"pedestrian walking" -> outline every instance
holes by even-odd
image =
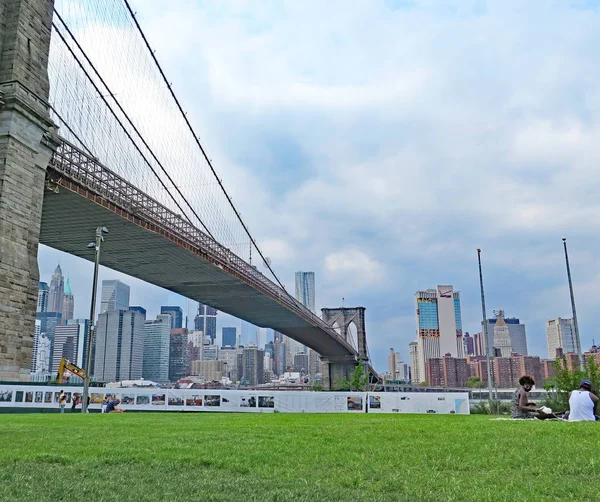
[[[63,390],[61,390],[59,395],[59,399],[60,413],[64,413],[67,401],[67,399],[66,395]]]

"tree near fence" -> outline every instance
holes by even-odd
[[[586,379],[591,381],[593,391],[597,392],[600,385],[600,365],[595,362],[593,355],[584,360],[584,369],[582,372],[579,368],[572,370],[568,370],[566,362],[566,356],[562,358],[557,358],[552,365],[556,372],[555,376],[546,380],[544,387],[548,394],[544,404],[557,411],[564,411],[569,409],[569,392],[573,390],[579,389],[581,380]]]

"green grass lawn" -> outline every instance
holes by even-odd
[[[480,501],[559,500],[600,500],[597,482],[600,471],[600,426],[592,423],[490,421],[486,416],[380,415],[308,414],[128,413],[120,415],[42,414],[0,415],[0,500],[166,500],[305,501],[325,500],[356,501],[396,500],[419,501],[466,500]]]

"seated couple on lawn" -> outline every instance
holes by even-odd
[[[593,421],[597,419],[595,415],[595,408],[598,402],[598,397],[591,392],[592,386],[590,380],[582,380],[579,389],[569,392],[569,403],[570,411],[561,416],[564,412],[553,412],[547,408],[543,407],[537,407],[536,403],[528,401],[528,394],[531,390],[535,382],[532,376],[526,375],[519,379],[520,388],[515,391],[512,401],[512,412],[511,414],[513,419],[541,419],[539,420],[564,418],[570,421]]]

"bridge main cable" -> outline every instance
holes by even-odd
[[[216,239],[197,213],[181,192],[167,171],[143,137],[102,77],[65,22],[56,9],[53,10],[55,14],[63,25],[81,53],[109,94],[119,109],[159,166],[169,181],[203,227],[211,238]],[[186,219],[193,225],[192,221],[171,193],[168,188],[129,133],[100,90],[68,43],[56,24],[52,21],[52,25],[64,44],[99,95],[111,112],[131,142],[160,183]],[[81,144],[89,151],[86,145],[83,143]]]
[[[270,264],[263,254],[250,232],[217,174],[211,162],[198,138],[181,105],[172,88],[171,84],[168,80],[149,43],[132,9],[128,0],[123,0],[134,22],[136,27],[142,38],[168,89],[178,108],[197,145],[201,151],[206,161],[232,209],[266,266],[282,289],[285,291],[285,288],[273,270]]]

